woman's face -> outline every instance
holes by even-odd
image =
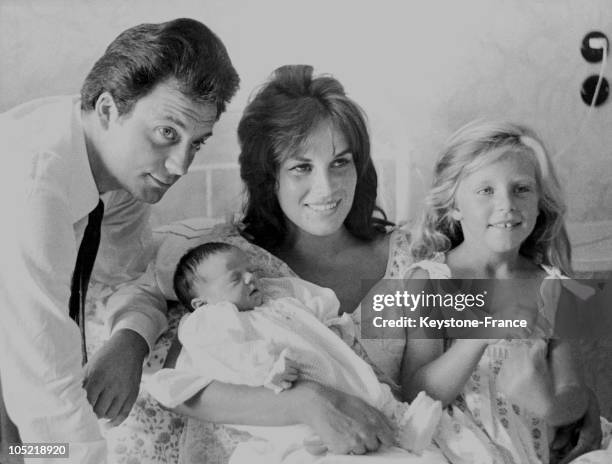
[[[281,208],[288,220],[301,231],[318,236],[328,236],[340,230],[352,206],[357,180],[355,163],[346,138],[328,122],[323,122],[314,130],[304,151],[291,156],[281,163],[279,168],[277,197]]]

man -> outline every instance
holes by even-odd
[[[155,203],[187,170],[197,152],[211,134],[214,125],[237,90],[239,78],[221,41],[204,25],[192,19],[179,19],[159,24],[143,24],[123,32],[110,45],[86,78],[79,97],[56,97],[29,102],[0,115],[0,128],[5,176],[0,189],[0,206],[4,221],[0,237],[0,377],[7,413],[17,426],[23,442],[69,443],[70,462],[87,463],[105,462],[106,450],[95,416],[110,418],[115,425],[126,417],[137,395],[143,360],[155,340],[150,328],[164,325],[137,310],[124,312],[114,322],[113,335],[83,369],[79,328],[69,316],[69,300],[75,293],[75,263],[80,266],[83,237],[94,224],[94,215],[105,211],[95,272],[115,281],[133,279],[143,270],[149,257],[149,203]]]

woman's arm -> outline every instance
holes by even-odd
[[[381,443],[391,446],[394,442],[394,432],[388,419],[379,411],[358,398],[321,385],[315,382],[299,381],[290,389],[276,395],[268,388],[229,384],[214,381],[188,401],[173,410],[179,413],[203,420],[220,423],[265,426],[279,426],[303,423],[309,425],[322,439],[329,450],[338,454],[345,454],[349,452],[362,453],[378,449]],[[175,339],[169,353],[165,366],[173,368],[180,349],[180,343]]]
[[[272,426],[272,425],[291,425],[299,423],[290,404],[286,404],[287,395],[283,395],[279,402],[280,395],[270,394],[272,390],[262,387],[252,387],[213,381],[203,390],[189,400],[175,408],[175,412],[199,419],[215,422],[231,424]],[[174,368],[182,347],[179,339],[175,335],[163,367]],[[234,397],[230,405],[225,404],[228,397]]]
[[[176,412],[200,419],[220,423],[267,426],[283,426],[303,423],[312,427],[316,434],[320,436],[329,450],[334,453],[345,454],[352,452],[360,454],[378,449],[381,443],[391,446],[395,442],[393,429],[387,418],[379,411],[358,398],[321,385],[314,382],[299,381],[290,389],[277,394],[264,387],[253,387],[213,382],[190,400],[176,408]]]

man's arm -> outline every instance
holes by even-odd
[[[109,419],[113,426],[121,423],[128,415],[138,395],[144,361],[151,352],[156,340],[167,327],[166,316],[166,302],[160,291],[155,289],[152,264],[148,271],[138,280],[121,288],[115,295],[111,296],[107,304],[108,318],[107,324],[112,334],[109,340],[91,356],[86,368],[84,386],[87,391],[87,396],[98,417]]]
[[[118,291],[108,299],[106,311],[108,315],[107,325],[112,336],[120,330],[129,329],[142,337],[146,343],[150,352],[159,336],[167,328],[166,317],[166,297],[158,285],[154,262],[158,247],[153,237],[150,225],[150,206],[131,197],[126,191],[114,191],[102,196],[107,205],[103,223],[100,249],[94,270],[94,279],[119,287]]]
[[[125,192],[117,191],[104,195],[107,206],[102,232],[102,243],[94,273],[95,278],[110,284],[124,283],[117,293],[110,297],[107,303],[107,324],[112,336],[91,358],[86,367],[84,387],[87,391],[87,396],[98,417],[110,419],[112,425],[118,425],[127,417],[138,395],[144,360],[151,352],[156,340],[166,328],[166,300],[156,282],[153,261],[156,250],[149,225],[149,206],[134,199]]]

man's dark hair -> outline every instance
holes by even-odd
[[[218,253],[232,251],[235,247],[229,244],[221,242],[208,242],[191,249],[180,259],[175,272],[173,281],[174,291],[180,303],[184,305],[189,311],[193,311],[191,304],[192,299],[197,297],[193,290],[193,284],[195,280],[200,278],[197,272],[198,265],[204,260],[213,255]]]
[[[157,24],[142,24],[124,31],[109,45],[104,54],[94,65],[85,80],[81,90],[81,105],[83,110],[93,110],[99,96],[106,90],[112,95],[120,115],[129,113],[138,100],[149,93],[158,84],[168,79],[175,79],[181,92],[187,97],[198,102],[210,102],[217,106],[217,120],[238,89],[239,77],[232,64],[225,47],[219,38],[205,25],[193,19],[183,18]]]

